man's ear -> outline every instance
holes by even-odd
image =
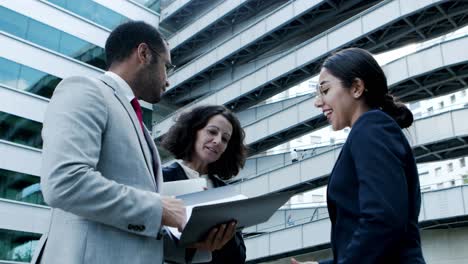
[[[137,47],[136,51],[136,55],[138,59],[139,62],[143,64],[147,64],[151,62],[152,56],[151,52],[147,44],[145,43],[140,43]]]
[[[364,82],[359,78],[355,78],[353,81],[351,88],[351,90],[352,94],[355,99],[359,99],[364,93],[366,90]]]

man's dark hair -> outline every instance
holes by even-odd
[[[163,53],[165,48],[165,40],[160,32],[154,27],[142,21],[130,21],[120,25],[111,32],[106,42],[105,47],[107,65],[108,69],[113,63],[120,62],[128,58],[135,48],[137,48],[139,44],[144,43],[150,46],[151,49],[157,52]],[[158,58],[158,56],[153,56],[153,58]]]
[[[244,143],[245,134],[238,119],[232,112],[222,105],[207,105],[197,107],[181,114],[176,121],[176,123],[171,127],[162,140],[162,146],[173,154],[175,158],[190,161],[194,151],[194,147],[198,131],[206,126],[210,118],[216,115],[221,115],[229,121],[233,128],[231,137],[225,151],[218,160],[208,165],[208,174],[217,176],[224,180],[229,179],[238,174],[239,171],[244,165],[246,157],[246,147]]]

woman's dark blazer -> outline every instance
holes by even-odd
[[[235,236],[221,249],[212,252],[212,261],[207,263],[214,264],[241,264],[245,263],[246,255],[246,248],[242,236],[242,232],[236,232]],[[163,167],[163,177],[165,182],[175,181],[180,180],[184,180],[188,179],[187,175],[181,166],[176,161],[167,167]],[[226,185],[223,181],[211,175],[208,176],[212,181],[215,188]]]
[[[327,194],[327,201],[329,214],[332,225],[331,238],[331,243],[334,259],[321,262],[321,264],[329,263],[350,264],[380,264],[393,263],[416,264],[425,263],[422,255],[418,225],[418,217],[420,209],[421,198],[418,174],[416,165],[411,148],[398,124],[389,116],[380,110],[372,110],[365,113],[356,121],[340,154],[329,179]]]

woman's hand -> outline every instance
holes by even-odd
[[[291,264],[318,264],[318,262],[313,261],[303,262],[299,262],[295,259],[293,258],[291,258]]]
[[[216,228],[213,228],[209,233],[207,237],[204,241],[196,243],[190,247],[206,250],[213,251],[221,249],[226,243],[232,239],[235,233],[236,229],[236,222],[231,222],[227,224],[223,224]]]

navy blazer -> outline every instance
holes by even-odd
[[[218,250],[212,252],[212,261],[207,263],[214,264],[241,264],[245,263],[246,255],[246,249],[242,235],[242,234],[239,230],[235,235],[222,249]],[[170,165],[162,169],[163,173],[164,182],[167,182],[180,180],[184,180],[188,179],[187,175],[181,166],[176,161]],[[223,181],[211,175],[209,175],[210,180],[212,180],[214,187],[218,187],[227,185]]]
[[[397,123],[389,116],[380,110],[372,110],[363,114],[355,123],[343,147],[329,179],[327,195],[327,201],[329,214],[332,225],[331,232],[331,243],[334,259],[320,263],[353,264],[368,264],[403,263],[414,264],[425,263],[422,253],[418,226],[421,198],[418,174],[414,157],[410,146]]]

